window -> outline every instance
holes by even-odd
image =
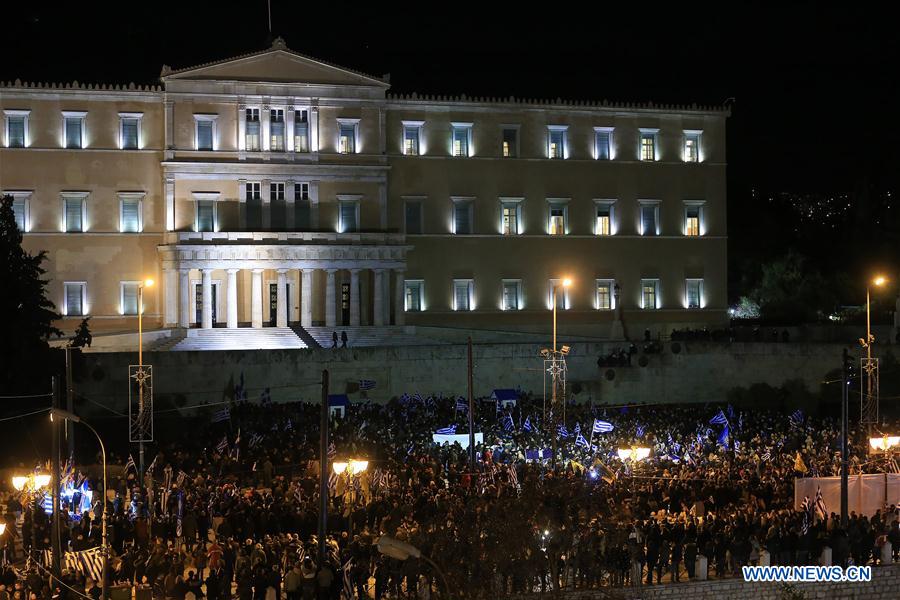
[[[294,148],[295,152],[301,152],[306,153],[310,151],[309,146],[309,115],[308,110],[298,110],[295,112],[294,135]]]
[[[569,289],[562,285],[562,280],[558,279],[550,279],[548,282],[547,308],[552,309],[554,305],[554,302],[556,302],[557,309],[561,309],[565,310],[570,308]]]
[[[295,202],[294,211],[295,209],[295,227],[297,230],[304,231],[311,228],[311,214],[310,191],[309,183],[304,182],[294,184]]]
[[[504,235],[518,235],[520,232],[520,218],[521,202],[517,200],[501,200],[501,233]]]
[[[471,156],[471,147],[472,123],[452,123],[451,151],[451,155],[455,157],[467,157]]]
[[[607,236],[613,234],[613,202],[609,201],[598,201],[595,205],[595,218],[594,231],[595,235]]]
[[[270,151],[283,152],[285,149],[285,132],[284,109],[270,109]]]
[[[260,120],[260,112],[259,108],[247,108],[245,113],[246,117],[245,130],[245,151],[259,151],[261,147],[260,144],[260,133],[261,129]]]
[[[87,113],[82,111],[63,111],[64,131],[64,146],[68,149],[80,149],[84,147],[84,120]]]
[[[405,232],[408,234],[419,234],[423,233],[423,201],[416,199],[414,200],[406,200],[405,205]]]
[[[403,154],[410,156],[416,156],[420,154],[420,142],[422,129],[424,122],[420,121],[403,121]]]
[[[86,194],[63,194],[63,206],[64,210],[63,219],[63,231],[68,232],[83,232],[84,228],[85,206]]]
[[[424,310],[423,294],[424,282],[421,280],[405,280],[405,310],[408,312],[418,312]]]
[[[702,203],[686,203],[685,208],[684,235],[689,236],[700,236],[702,233],[701,229],[702,217]]]
[[[217,115],[194,114],[196,130],[196,149],[200,151],[211,151],[215,150],[215,136],[217,119]]]
[[[683,140],[683,158],[684,162],[691,162],[695,163],[700,162],[700,142],[701,132],[693,130],[685,130]]]
[[[16,224],[20,232],[24,233],[28,232],[30,228],[29,223],[29,208],[31,193],[30,191],[5,191],[0,191],[0,199],[6,196],[11,196],[13,200],[12,204],[12,208]]]
[[[518,140],[519,126],[504,126],[502,130],[502,156],[505,158],[517,158],[519,155],[519,145]]]
[[[196,202],[196,232],[211,232],[215,231],[216,221],[216,201],[207,199],[198,199]]]
[[[339,200],[339,233],[359,232],[359,210],[360,204],[358,200],[354,199],[352,200]]]
[[[548,210],[548,233],[551,235],[565,235],[567,232],[567,204],[559,202],[550,202]]]
[[[120,232],[127,233],[136,233],[142,231],[142,200],[143,194],[119,194],[120,206]]]
[[[521,307],[521,280],[504,279],[502,282],[503,290],[503,299],[502,308],[506,311],[510,311],[519,310]]]
[[[23,148],[28,146],[28,121],[30,110],[5,110],[6,122],[6,147],[11,148]]]
[[[351,154],[357,152],[357,141],[359,119],[338,119],[339,131],[339,152],[343,154]]]
[[[469,199],[453,199],[453,233],[458,234],[473,234],[473,208],[474,202]]]
[[[612,158],[611,147],[611,141],[613,128],[601,127],[595,127],[594,152],[595,159],[600,160],[609,160]]]
[[[473,280],[469,279],[455,279],[453,283],[454,289],[454,301],[453,310],[458,311],[468,311],[473,310],[473,304],[472,300],[473,292]]]
[[[270,201],[285,201],[285,183],[281,182],[271,182],[270,185]]]
[[[614,289],[615,281],[608,279],[597,279],[596,298],[596,308],[599,310],[611,310],[615,308],[614,303]]]
[[[658,308],[658,295],[659,279],[641,279],[641,308],[650,310]]]
[[[140,134],[142,113],[119,113],[120,121],[120,148],[127,150],[135,150],[140,148]]]
[[[659,202],[640,202],[640,235],[649,236],[654,236],[659,235],[658,213],[659,209]]]
[[[548,126],[548,157],[552,159],[562,159],[566,158],[566,148],[567,126]]]
[[[658,129],[640,129],[640,160],[645,161],[653,161],[657,160],[657,143]]]
[[[63,313],[67,316],[82,316],[86,315],[85,297],[86,293],[86,283],[82,282],[64,282],[64,294]]]
[[[138,314],[139,308],[139,282],[120,282],[120,302],[122,314],[133,316]]]
[[[309,201],[310,197],[310,190],[309,183],[305,182],[300,183],[295,183],[295,200],[300,200]]]
[[[686,279],[686,292],[685,301],[687,309],[697,309],[702,308],[702,295],[703,279]]]

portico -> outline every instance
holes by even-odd
[[[241,321],[259,329],[268,321],[279,327],[287,327],[292,320],[306,328],[320,323],[330,327],[341,326],[403,324],[404,302],[404,277],[408,247],[402,234],[337,234],[331,233],[255,232],[203,233],[181,232],[166,235],[166,243],[158,247],[164,273],[164,285],[178,288],[164,290],[166,326],[212,328],[223,320],[226,328],[238,328]],[[298,315],[293,304],[299,298]],[[391,297],[391,282],[396,287]]]

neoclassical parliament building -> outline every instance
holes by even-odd
[[[159,86],[1,82],[0,192],[9,196],[28,251],[47,250],[48,292],[63,317],[60,327],[68,333],[87,315],[95,334],[135,331],[140,281],[155,280],[144,292],[144,330],[251,329],[309,330],[406,325],[506,331],[548,330],[550,309],[557,294],[560,328],[604,337],[618,318],[630,329],[716,326],[726,319],[726,108],[531,99],[392,95],[388,77],[376,77],[295,53],[279,39],[267,50],[185,68],[162,67]]]

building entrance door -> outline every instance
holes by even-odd
[[[271,283],[269,286],[270,317],[269,322],[270,326],[276,326],[277,322],[277,310],[278,306],[277,299],[277,283]],[[290,323],[291,313],[291,298],[290,294],[292,285],[288,284],[285,289],[285,301],[287,309],[287,322]]]
[[[344,282],[341,286],[341,325],[346,326],[350,324],[350,284]]]
[[[198,325],[202,324],[203,296],[202,289],[202,284],[195,284],[195,304],[196,322]],[[215,326],[217,322],[217,285],[213,284],[211,288],[212,325]]]

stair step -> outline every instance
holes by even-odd
[[[187,336],[170,347],[169,350],[178,351],[205,350],[273,349],[303,349],[308,347],[291,328],[237,328],[233,329],[221,328],[211,329],[192,329],[187,332]]]

